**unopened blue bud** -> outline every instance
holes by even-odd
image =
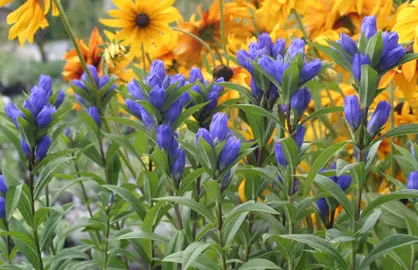
[[[277,58],[277,56],[282,54],[283,53],[286,46],[286,43],[284,39],[278,39],[274,44],[272,47],[271,52],[273,58]]]
[[[72,79],[71,84],[74,86],[81,89],[86,91],[86,87],[84,82],[80,80],[73,80]]]
[[[382,55],[379,68],[383,71],[383,70],[387,70],[397,66],[400,61],[406,53],[404,48],[401,46],[397,46],[397,47],[388,52],[384,55]]]
[[[268,33],[262,33],[258,38],[258,42],[257,42],[260,49],[263,48],[268,52],[266,53],[270,55],[271,49],[273,45],[272,40]]]
[[[172,125],[178,118],[181,114],[183,110],[185,102],[184,101],[184,97],[182,98],[180,97],[171,105],[165,113],[164,116],[165,117],[164,122],[165,124]]]
[[[88,113],[93,120],[94,120],[98,127],[100,127],[101,123],[101,116],[99,111],[97,107],[93,106],[88,108]]]
[[[89,82],[91,84],[96,84],[97,87],[99,84],[99,75],[97,70],[95,66],[91,65],[87,65],[87,67],[90,73],[91,74],[94,81],[92,82],[91,83],[88,75],[85,71],[82,75],[81,78],[82,81]]]
[[[296,130],[295,137],[294,137],[297,147],[300,149],[304,141],[304,139],[306,132],[306,128],[305,126],[301,126]]]
[[[35,153],[35,157],[36,161],[39,161],[43,159],[46,155],[50,147],[51,142],[51,138],[48,136],[44,136],[38,143],[36,147]]]
[[[36,123],[39,128],[45,128],[50,124],[52,120],[52,116],[56,111],[55,107],[51,106],[45,106],[39,113],[36,118]]]
[[[418,171],[413,171],[415,172],[411,172],[408,176],[408,181],[407,185],[408,189],[418,190]]]
[[[171,149],[173,138],[172,130],[171,126],[167,125],[161,125],[156,128],[156,140],[158,145],[160,149],[165,151],[167,152],[171,151]]]
[[[133,80],[134,81],[129,82],[127,86],[128,88],[128,90],[131,96],[138,100],[146,100],[146,97],[141,89],[137,83]]]
[[[352,38],[347,35],[343,33],[341,33],[341,38],[339,42],[344,50],[351,55],[352,55],[356,54],[358,50],[357,46],[355,42]]]
[[[350,187],[352,181],[352,177],[349,175],[342,175],[340,176],[339,176],[337,180],[337,184],[341,187],[342,190],[345,190]]]
[[[222,171],[233,163],[238,156],[239,151],[240,149],[241,143],[239,139],[235,137],[229,137],[223,149],[219,155],[219,169]]]
[[[150,130],[150,129],[154,128],[155,124],[155,121],[153,117],[148,113],[143,106],[134,101],[130,99],[126,99],[126,101],[125,101],[129,111],[133,114],[140,119],[141,119],[144,124],[145,127]]]
[[[156,108],[161,111],[163,108],[166,96],[166,92],[165,91],[162,87],[158,86],[154,86],[150,92],[149,95],[150,103]]]
[[[4,198],[2,197],[0,197],[0,219],[4,219],[2,220],[6,219],[6,203]]]
[[[4,109],[7,115],[13,122],[16,128],[18,128],[19,127],[18,122],[18,118],[20,117],[25,118],[25,116],[23,112],[12,103],[10,101],[5,107]]]
[[[305,44],[304,40],[300,39],[294,39],[291,43],[286,53],[285,59],[286,57],[287,62],[294,57],[299,54],[302,54],[302,57],[304,57],[305,48]]]
[[[276,66],[276,72],[275,77],[281,86],[282,83],[283,75],[285,71],[289,66],[291,64],[287,63],[284,63],[281,57],[280,55],[276,61],[275,60]]]
[[[250,86],[252,94],[256,99],[259,103],[260,102],[262,98],[263,92],[257,85],[254,79],[252,78],[251,77]]]
[[[44,89],[47,94],[47,98],[51,97],[52,95],[52,80],[50,76],[46,75],[40,75],[38,82],[38,86]]]
[[[20,142],[22,151],[27,158],[30,156],[31,150],[30,146],[28,144],[23,136],[20,137]]]
[[[179,149],[178,152],[177,156],[174,157],[174,160],[170,167],[171,172],[173,176],[175,182],[178,188],[181,179],[182,177],[186,162],[186,154],[184,150]]]
[[[57,110],[60,106],[61,106],[64,101],[65,97],[65,94],[63,90],[59,90],[57,94],[56,101],[55,100],[55,105],[54,105]]]
[[[311,94],[307,87],[303,87],[305,88],[298,89],[293,95],[290,103],[291,107],[296,113],[299,116],[303,115],[303,114],[306,110],[311,100]]]
[[[38,112],[42,110],[44,106],[46,106],[49,102],[48,91],[40,87],[35,86],[35,87],[32,88],[31,93],[29,99],[30,103],[34,105]]]
[[[214,109],[216,108],[218,101],[219,96],[218,92],[214,91],[213,91],[208,94],[208,101],[210,101],[204,108],[204,110],[210,112]]]
[[[152,74],[156,74],[162,82],[163,79],[164,81],[165,75],[166,77],[166,72],[164,62],[160,60],[154,60],[151,65],[150,72]]]
[[[374,35],[376,34],[377,30],[376,21],[376,17],[374,16],[367,16],[363,18],[363,19],[360,32],[363,33],[367,39],[369,39]]]
[[[355,54],[353,60],[352,66],[353,70],[353,75],[356,79],[360,81],[361,77],[361,67],[364,65],[370,65],[370,59],[368,55],[361,53],[359,54]]]
[[[212,136],[209,132],[209,131],[203,128],[199,128],[199,129],[196,135],[196,146],[199,146],[199,140],[201,137],[212,147],[214,147],[214,144]]]
[[[268,99],[270,104],[275,104],[275,103],[277,100],[279,96],[279,92],[277,88],[273,83],[272,85],[271,83],[270,88],[268,92]]]
[[[228,118],[226,114],[222,112],[217,112],[213,117],[210,126],[209,130],[214,140],[220,142],[225,140],[229,134],[228,123]]]
[[[275,155],[277,163],[284,167],[288,166],[287,165],[287,161],[285,156],[284,153],[282,144],[279,142],[278,141],[275,145]]]
[[[149,74],[151,75],[147,76],[145,80],[147,84],[148,85],[152,88],[156,86],[160,86],[160,87],[162,86],[162,82],[164,81],[160,80],[159,76],[156,74]]]
[[[271,58],[268,56],[262,56],[262,57],[258,59],[258,63],[265,72],[271,76],[275,76],[276,73],[275,68],[275,61]]]
[[[327,220],[328,218],[329,211],[329,207],[325,198],[321,198],[317,200],[317,204],[319,211],[320,216],[323,220]]]
[[[198,68],[192,68],[190,71],[189,80],[190,82],[194,82],[198,81],[203,82],[204,80],[204,78],[200,69]]]
[[[321,61],[319,59],[315,59],[308,63],[303,65],[302,70],[301,68],[299,83],[302,84],[306,83],[307,82],[316,76],[317,76],[321,69],[322,65]]]
[[[0,196],[1,196],[5,197],[8,189],[6,182],[3,176],[3,175],[0,174],[0,194],[1,192]]]
[[[183,87],[186,83],[186,81],[185,77],[181,74],[177,74],[169,77],[170,79],[169,78],[170,82],[170,85],[177,84],[177,85],[176,89],[177,88]]]
[[[367,131],[369,135],[373,138],[380,130],[386,123],[389,117],[391,109],[391,107],[388,102],[385,101],[381,101],[377,106],[367,125]]]
[[[34,117],[38,114],[38,111],[36,107],[28,100],[24,100],[23,107],[31,112]]]
[[[399,37],[398,33],[394,32],[383,32],[382,35],[382,57],[383,57],[390,51],[394,49],[398,46]]]
[[[349,124],[353,131],[355,131],[360,127],[362,120],[362,113],[358,99],[358,97],[354,95],[349,95],[344,98],[344,112],[347,123]]]
[[[247,51],[243,50],[239,50],[237,53],[237,59],[241,66],[242,66],[251,73],[253,73],[254,69],[252,64],[250,61],[251,57],[249,53]]]

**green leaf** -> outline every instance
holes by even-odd
[[[411,190],[407,189],[409,190],[401,190],[395,191],[389,194],[384,195],[373,201],[365,208],[361,214],[361,220],[365,219],[368,215],[372,213],[374,209],[389,201],[402,199],[413,198],[417,199],[418,197],[418,190]]]
[[[222,232],[225,237],[226,235],[226,246],[231,245],[232,245],[233,242],[238,231],[245,220],[249,212],[250,211],[246,211],[234,217],[230,220],[230,222],[224,224],[222,228]]]
[[[210,198],[215,201],[216,204],[220,204],[222,201],[220,188],[218,182],[214,180],[210,180],[203,183],[203,185],[207,193]]]
[[[332,244],[328,243],[327,241],[320,237],[314,235],[306,234],[302,234],[294,235],[296,234],[291,234],[289,235],[281,235],[280,237],[287,239],[295,240],[296,241],[307,245],[317,250],[321,251],[325,253],[333,259],[338,264],[341,269],[348,269],[344,259],[341,256]]]
[[[314,182],[319,185],[322,189],[322,190],[326,191],[341,204],[349,216],[352,218],[354,217],[354,211],[353,206],[347,198],[345,192],[333,181],[327,177],[321,175],[317,175],[314,179]]]
[[[413,244],[418,243],[418,237],[416,236],[400,234],[395,234],[397,235],[392,235],[384,239],[373,248],[362,262],[359,268],[364,269],[387,253],[399,247]]]
[[[208,102],[204,103],[198,104],[189,108],[182,112],[182,113],[172,125],[173,130],[174,130],[181,126],[184,122],[186,120],[209,103],[210,102]]]
[[[285,104],[289,104],[291,98],[293,94],[298,88],[299,83],[300,71],[297,62],[294,62],[287,68],[283,74],[282,82],[282,86],[283,98],[285,102]]]
[[[216,219],[212,212],[206,207],[203,205],[193,200],[182,197],[178,197],[172,196],[174,197],[164,197],[154,199],[157,200],[167,201],[183,205],[190,208],[206,218],[211,222],[214,224],[216,221]]]
[[[218,83],[218,85],[222,86],[222,87],[234,90],[238,92],[242,95],[246,97],[250,102],[250,104],[257,104],[257,102],[255,98],[253,97],[251,89],[249,89],[241,85],[235,83],[227,82],[221,82],[223,83]]]
[[[240,267],[239,266],[239,270],[256,270],[275,269],[282,269],[282,268],[270,261],[265,259],[259,258],[255,259],[252,259],[250,260]]]
[[[275,215],[279,215],[279,213],[275,210],[269,206],[265,204],[258,203],[254,201],[249,201],[244,203],[237,206],[228,213],[224,219],[224,223],[228,223],[233,217],[244,212],[252,212],[256,213],[257,212],[261,212],[270,214]]]
[[[34,229],[37,229],[44,221],[47,218],[48,214],[53,210],[50,208],[40,208],[35,212],[34,219]]]
[[[349,142],[341,142],[334,144],[322,151],[320,155],[316,158],[310,169],[308,174],[305,180],[304,187],[304,196],[306,196],[310,190],[310,186],[315,177],[318,173],[329,161],[334,155],[334,154],[347,144]]]
[[[90,115],[84,111],[83,111],[79,113],[79,114],[81,118],[84,122],[86,126],[87,126],[89,130],[92,130],[94,134],[98,141],[99,139],[100,141],[100,129],[97,125],[96,123]]]
[[[200,137],[198,142],[201,158],[203,162],[202,165],[206,168],[208,173],[212,176],[217,166],[217,156],[214,148],[202,137]]]
[[[279,120],[279,119],[263,108],[260,107],[255,105],[247,104],[234,104],[230,106],[236,108],[237,108],[242,110],[247,113],[251,113],[258,114],[272,120],[276,122],[281,126],[282,126]]]
[[[418,134],[418,124],[404,124],[406,125],[401,125],[390,130],[382,136],[379,137],[377,141],[380,141],[386,138],[394,137],[399,136],[403,136],[407,135]]]
[[[382,210],[378,209],[371,214],[367,217],[358,233],[361,234],[365,233],[366,234],[370,232],[373,228],[379,219],[381,214],[382,214]]]
[[[22,184],[18,185],[9,187],[6,196],[6,206],[7,220],[11,220],[10,219],[13,215],[19,203],[22,191]]]
[[[342,107],[334,106],[332,107],[327,107],[316,110],[308,116],[302,120],[301,124],[299,125],[302,125],[311,120],[315,119],[319,117],[327,114],[334,113],[343,112],[344,110],[344,108]]]
[[[167,238],[157,234],[150,232],[130,232],[125,234],[117,236],[116,238],[117,240],[136,239],[145,239],[162,242],[164,243],[168,243],[169,241]]]
[[[103,185],[102,187],[114,192],[130,204],[133,210],[138,214],[141,219],[144,219],[146,215],[146,211],[144,207],[142,202],[134,195],[133,195],[131,191],[125,188],[117,186],[111,185]]]
[[[22,191],[19,203],[18,204],[18,208],[24,219],[28,224],[29,226],[33,227],[32,208],[32,204],[31,195],[29,187],[25,184],[23,184],[22,187]]]
[[[187,247],[183,253],[182,260],[183,269],[189,269],[194,263],[199,256],[207,249],[213,245],[215,244],[211,243],[194,242]]]
[[[322,52],[334,60],[335,62],[346,70],[350,72],[351,72],[352,66],[350,62],[342,55],[333,49],[324,45],[323,45],[316,43],[308,43],[311,45],[315,48]]]
[[[367,43],[366,47],[365,52],[370,58],[371,62],[371,66],[375,67],[379,64],[381,57],[383,45],[382,40],[382,32],[378,32],[372,37],[370,39]],[[363,75],[365,73],[362,73],[362,77]]]
[[[363,108],[369,107],[372,103],[376,95],[376,93],[378,86],[379,80],[379,76],[376,70],[375,70],[369,65],[362,65],[361,68],[361,75],[359,92],[360,98],[360,103]]]
[[[205,168],[199,168],[195,170],[194,170],[191,172],[181,180],[180,185],[180,190],[179,188],[180,195],[183,195],[187,190],[190,185],[199,177],[206,172]]]

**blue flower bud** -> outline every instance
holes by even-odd
[[[165,75],[166,77],[166,72],[164,62],[160,60],[154,60],[151,65],[150,72],[152,74],[156,74],[162,82],[163,79],[164,81]]]
[[[51,97],[52,95],[52,80],[50,76],[46,75],[40,75],[38,81],[38,86],[43,89],[44,89],[47,94],[47,98]]]
[[[275,145],[275,155],[277,163],[284,167],[288,166],[287,165],[287,161],[285,156],[284,153],[282,145],[280,142],[277,142]]]
[[[316,201],[319,210],[319,214],[320,216],[323,220],[327,220],[328,218],[329,211],[329,207],[325,198],[321,198]]]
[[[93,106],[88,108],[88,113],[93,120],[94,120],[98,127],[100,127],[101,123],[101,116],[99,111],[97,107]]]
[[[64,130],[64,134],[66,137],[71,139],[71,128],[69,127]]]
[[[154,86],[150,92],[149,95],[150,103],[156,108],[161,111],[163,108],[166,96],[166,92],[165,91],[162,87],[158,86]]]
[[[74,86],[78,88],[82,89],[86,91],[87,90],[84,82],[80,80],[73,80],[72,79],[71,84]]]
[[[394,49],[393,49],[382,56],[380,63],[379,69],[383,71],[383,70],[387,70],[392,68],[398,64],[402,58],[406,53],[404,48],[402,46],[398,46]]]
[[[367,39],[369,39],[374,35],[376,34],[377,30],[376,21],[376,17],[374,16],[365,16],[363,19],[360,32],[363,33]]]
[[[277,58],[277,56],[282,54],[286,46],[286,43],[284,39],[278,39],[272,47],[271,52],[273,58]]]
[[[209,131],[203,128],[199,128],[199,129],[196,135],[196,146],[199,146],[199,141],[201,137],[211,146],[214,147],[214,144],[212,136],[209,132]]]
[[[155,126],[155,121],[153,117],[148,113],[143,106],[130,99],[126,99],[126,101],[125,101],[129,111],[137,117],[143,121],[145,127],[150,130],[151,129]]]
[[[74,94],[75,98],[82,104],[87,107],[88,107],[88,103],[80,96],[78,94]]]
[[[65,97],[65,94],[63,90],[59,90],[57,94],[56,100],[55,101],[55,105],[54,105],[57,110],[60,106],[61,106],[64,101]]]
[[[305,48],[305,44],[304,40],[300,39],[294,39],[291,43],[285,55],[285,59],[286,59],[288,63],[292,58],[299,54],[302,54],[302,57],[304,57]]]
[[[39,161],[43,159],[46,155],[50,147],[51,142],[51,138],[48,136],[44,136],[38,143],[36,147],[35,153],[35,157],[36,161]]]
[[[218,92],[214,91],[208,94],[208,101],[210,101],[204,108],[205,111],[210,112],[214,109],[216,108],[218,101],[219,96]]]
[[[254,60],[263,56],[264,55],[269,54],[267,50],[267,48],[261,47],[260,46],[258,43],[252,42],[251,42],[248,48],[248,52],[250,56],[251,59]]]
[[[418,190],[418,171],[413,171],[415,172],[411,172],[408,176],[408,181],[407,185],[408,189]]]
[[[129,82],[127,86],[128,88],[128,90],[131,96],[138,100],[145,100],[147,99],[143,92],[137,83],[133,80],[134,81]]]
[[[0,196],[5,197],[8,189],[7,185],[3,176],[3,175],[0,174],[0,194],[1,192]]]
[[[262,57],[258,59],[258,63],[265,72],[271,76],[275,76],[276,71],[275,70],[275,62],[273,59],[268,56],[262,56]]]
[[[276,61],[275,60],[276,66],[276,72],[275,77],[281,86],[282,82],[283,75],[285,71],[290,65],[289,63],[284,63],[280,55]]]
[[[209,130],[214,140],[220,142],[225,140],[229,134],[228,123],[228,118],[226,114],[222,112],[217,112],[213,117],[210,126]]]
[[[252,77],[250,83],[250,89],[251,87],[252,94],[256,99],[259,103],[260,102],[262,98],[263,92],[257,85],[254,79]]]
[[[344,98],[344,112],[347,123],[349,124],[353,131],[357,130],[361,124],[362,120],[362,113],[358,99],[358,97],[354,95],[349,95]]]
[[[266,53],[270,55],[270,53],[271,49],[273,45],[273,44],[272,40],[268,33],[261,33],[258,38],[258,42],[257,42],[260,49],[263,48],[268,52]]]
[[[279,92],[277,88],[273,83],[272,85],[271,83],[270,88],[268,92],[268,100],[270,104],[274,104],[277,100],[279,96]]]
[[[171,126],[167,125],[161,125],[156,128],[156,140],[158,145],[160,149],[165,151],[167,152],[171,151],[171,149],[173,138],[172,130]]]
[[[212,85],[211,93],[212,92],[214,91],[217,92],[218,94],[224,90],[224,87],[221,86],[217,83],[222,83],[224,82],[224,78],[222,77],[218,78],[217,78],[215,82]]]
[[[301,116],[306,110],[311,100],[311,94],[307,87],[303,87],[305,88],[298,89],[293,95],[290,102],[291,108],[295,111],[297,116]]]
[[[341,38],[339,42],[344,50],[351,55],[352,55],[356,54],[358,50],[357,45],[353,39],[347,35],[343,33],[341,33]]]
[[[250,61],[251,57],[249,53],[247,51],[243,50],[239,50],[237,53],[237,59],[241,66],[242,66],[251,73],[253,73],[254,69],[252,64]]]
[[[300,72],[300,76],[299,83],[302,84],[303,84],[315,77],[320,72],[322,65],[321,61],[319,59],[315,59],[308,63],[304,64]]]
[[[384,101],[381,101],[377,106],[367,125],[367,131],[369,135],[373,138],[380,130],[386,123],[388,119],[390,114],[391,108],[388,102]]]
[[[382,35],[382,57],[383,57],[390,51],[394,49],[398,46],[399,37],[398,33],[394,32],[383,32]]]
[[[165,117],[164,122],[165,124],[172,125],[178,118],[181,114],[184,107],[185,101],[184,103],[184,98],[180,97],[171,105],[165,113],[164,116]]]
[[[306,131],[306,127],[305,126],[301,126],[296,130],[295,137],[294,137],[297,147],[300,149],[304,141],[304,139]]]
[[[0,219],[4,219],[2,220],[6,219],[6,203],[4,198],[2,197],[0,197]]]
[[[356,79],[360,81],[361,77],[361,67],[364,65],[370,65],[370,59],[368,55],[361,53],[359,54],[355,54],[353,60],[352,67],[353,71],[353,75]]]
[[[23,112],[12,103],[10,102],[6,104],[6,105],[4,108],[5,112],[7,115],[13,122],[16,128],[18,128],[18,118],[20,117],[25,118],[25,116]]]
[[[230,137],[227,141],[223,149],[219,155],[219,169],[222,171],[233,163],[237,157],[241,146],[241,143],[239,139],[235,137]]]
[[[34,117],[38,114],[38,111],[36,107],[28,100],[24,100],[23,107],[31,112]]]
[[[199,81],[203,83],[204,79],[204,78],[200,69],[195,67],[190,70],[189,80],[190,82],[194,82]]]
[[[30,146],[28,144],[23,136],[20,137],[20,142],[22,151],[27,158],[30,156],[31,150]]]
[[[52,116],[56,111],[55,107],[51,106],[45,106],[39,113],[36,118],[36,123],[39,128],[45,128],[50,124],[52,120]]]
[[[104,76],[99,79],[99,83],[98,88],[101,89],[107,84],[110,82],[110,77],[107,75]],[[114,88],[115,90],[117,86],[118,85],[114,84],[108,89],[106,94],[114,90]]]
[[[343,175],[339,176],[336,183],[340,186],[342,190],[345,190],[350,187],[352,181],[352,177],[349,175]]]
[[[178,187],[184,171],[186,160],[186,155],[184,150],[179,149],[178,152],[177,156],[175,156],[174,160],[170,167],[171,172],[173,176],[175,182],[177,186]]]
[[[186,83],[186,81],[185,77],[181,74],[177,74],[169,77],[170,83],[170,85],[177,84],[177,85],[176,89],[177,88],[183,87]]]
[[[47,90],[44,89],[36,86],[32,88],[31,93],[29,99],[30,103],[34,105],[38,112],[42,110],[44,106],[48,105],[49,101],[48,93]]]
[[[164,81],[160,80],[159,76],[156,74],[151,74],[147,76],[145,80],[147,85],[148,85],[152,88],[156,86],[160,86],[160,87],[162,86],[162,82]]]
[[[87,65],[87,67],[91,74],[94,81],[95,82],[90,82],[90,80],[88,75],[85,71],[82,75],[81,78],[82,81],[89,82],[91,84],[96,84],[97,87],[99,84],[99,75],[97,70],[95,66],[91,65]]]

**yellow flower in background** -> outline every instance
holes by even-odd
[[[8,38],[11,40],[18,38],[20,45],[23,46],[26,40],[30,43],[33,43],[36,32],[40,29],[44,29],[49,25],[46,16],[52,7],[52,16],[58,16],[59,12],[56,6],[52,2],[52,0],[26,0],[23,4],[7,16],[7,25],[13,25],[10,29]],[[11,0],[0,0],[0,7],[12,2]]]
[[[170,34],[172,30],[169,26],[169,24],[180,19],[181,15],[177,9],[171,5],[176,1],[174,0],[150,0],[146,1],[140,0],[113,0],[113,3],[120,9],[115,9],[108,12],[114,19],[101,19],[100,22],[107,26],[117,28],[122,28],[118,33],[117,31],[115,38],[118,40],[123,40],[122,44],[131,46],[130,51],[136,56],[141,55],[141,46],[143,45],[146,49],[160,42]]]

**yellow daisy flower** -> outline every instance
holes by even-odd
[[[123,44],[131,46],[130,51],[136,56],[141,55],[141,44],[146,48],[147,48],[162,41],[172,30],[169,26],[169,24],[181,18],[179,11],[171,5],[176,1],[174,0],[151,0],[147,1],[137,0],[113,0],[113,2],[119,9],[110,10],[108,14],[115,19],[101,19],[100,22],[105,25],[116,28],[122,28],[118,33],[117,31],[115,38],[118,40],[123,40]]]
[[[45,16],[51,9],[51,4],[52,0],[27,0],[20,6],[14,11],[7,16],[7,24],[13,25],[9,31],[9,39],[12,40],[18,38],[20,44],[22,47],[27,39],[29,43],[33,43],[35,34],[40,28],[44,29],[48,26],[48,22]],[[55,4],[52,4],[52,16],[58,16],[59,12]],[[12,2],[12,0],[0,0],[0,7]]]

